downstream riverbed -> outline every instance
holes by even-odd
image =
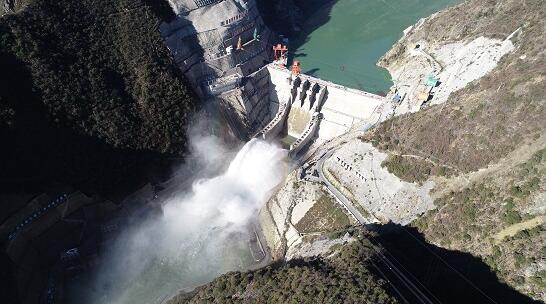
[[[125,222],[133,224],[113,238],[105,241],[99,249],[100,259],[95,259],[88,271],[74,276],[66,286],[66,303],[101,304],[147,304],[162,303],[181,289],[188,290],[205,283],[228,271],[245,270],[263,266],[270,261],[258,238],[259,232],[254,223],[256,213],[267,202],[274,190],[285,178],[288,172],[287,151],[275,145],[256,139],[249,140],[236,154],[234,159],[230,156],[231,152],[221,147],[214,137],[193,138],[197,146],[194,152],[194,160],[202,165],[201,172],[215,172],[193,180],[190,189],[178,188],[176,182],[161,191],[157,200],[161,201],[162,213],[153,217],[138,216],[137,211]],[[226,169],[218,169],[217,164],[229,163]],[[181,169],[180,174],[190,174],[191,170]]]
[[[302,63],[302,72],[349,87],[377,93],[384,93],[388,91],[392,83],[389,73],[385,69],[375,66],[378,59],[387,52],[402,35],[403,30],[420,19],[449,6],[462,2],[462,0],[339,0],[323,6],[308,18],[302,29],[300,37],[293,44],[296,48],[294,57]]]

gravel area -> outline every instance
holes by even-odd
[[[388,155],[375,149],[370,143],[363,142],[358,139],[353,139],[337,150],[324,164],[325,170],[330,170],[352,193],[354,198],[363,208],[382,222],[392,222],[404,225],[409,223],[422,214],[435,207],[429,193],[435,183],[428,181],[422,185],[402,181],[385,168],[381,167],[381,163]]]

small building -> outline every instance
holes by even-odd
[[[438,86],[440,82],[439,79],[435,78],[432,74],[430,75],[428,75],[425,81],[426,85],[427,86],[433,88]]]

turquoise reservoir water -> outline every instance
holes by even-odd
[[[402,35],[403,30],[420,19],[451,5],[462,2],[462,0],[339,0],[333,4],[325,5],[314,13],[303,26],[301,37],[295,41],[296,50],[294,54],[296,59],[302,63],[302,71],[306,73],[350,87],[373,92],[387,92],[392,83],[388,72],[384,69],[377,67],[376,63],[381,56],[385,54]],[[329,16],[329,20],[324,24],[324,16]]]

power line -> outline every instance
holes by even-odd
[[[467,278],[460,272],[437,254],[432,250],[422,243],[422,241],[417,238],[412,234],[406,230],[404,226],[400,225],[401,229],[408,234],[414,239],[423,247],[431,253],[457,274],[471,286],[483,295],[489,300],[493,303],[497,304],[497,302],[495,301],[490,297],[483,291],[475,285],[472,281]],[[376,185],[376,188],[382,200],[384,200],[383,194],[382,193]],[[388,251],[385,247],[385,251],[387,251],[388,253]]]
[[[495,301],[490,297],[483,291],[473,283],[473,282],[452,266],[439,255],[422,243],[422,241],[417,238],[412,234],[404,229],[406,228],[402,226],[402,230],[408,234],[419,243],[419,244],[430,252],[447,266],[450,268],[468,283],[474,288],[478,291],[489,300],[493,303],[497,304],[497,302]]]
[[[382,246],[387,254],[389,254],[392,259],[407,273],[425,290],[428,294],[432,296],[437,303],[441,303],[441,301],[423,284],[409,271],[404,267],[402,263],[401,263],[395,258],[393,254],[388,251],[385,246]]]

